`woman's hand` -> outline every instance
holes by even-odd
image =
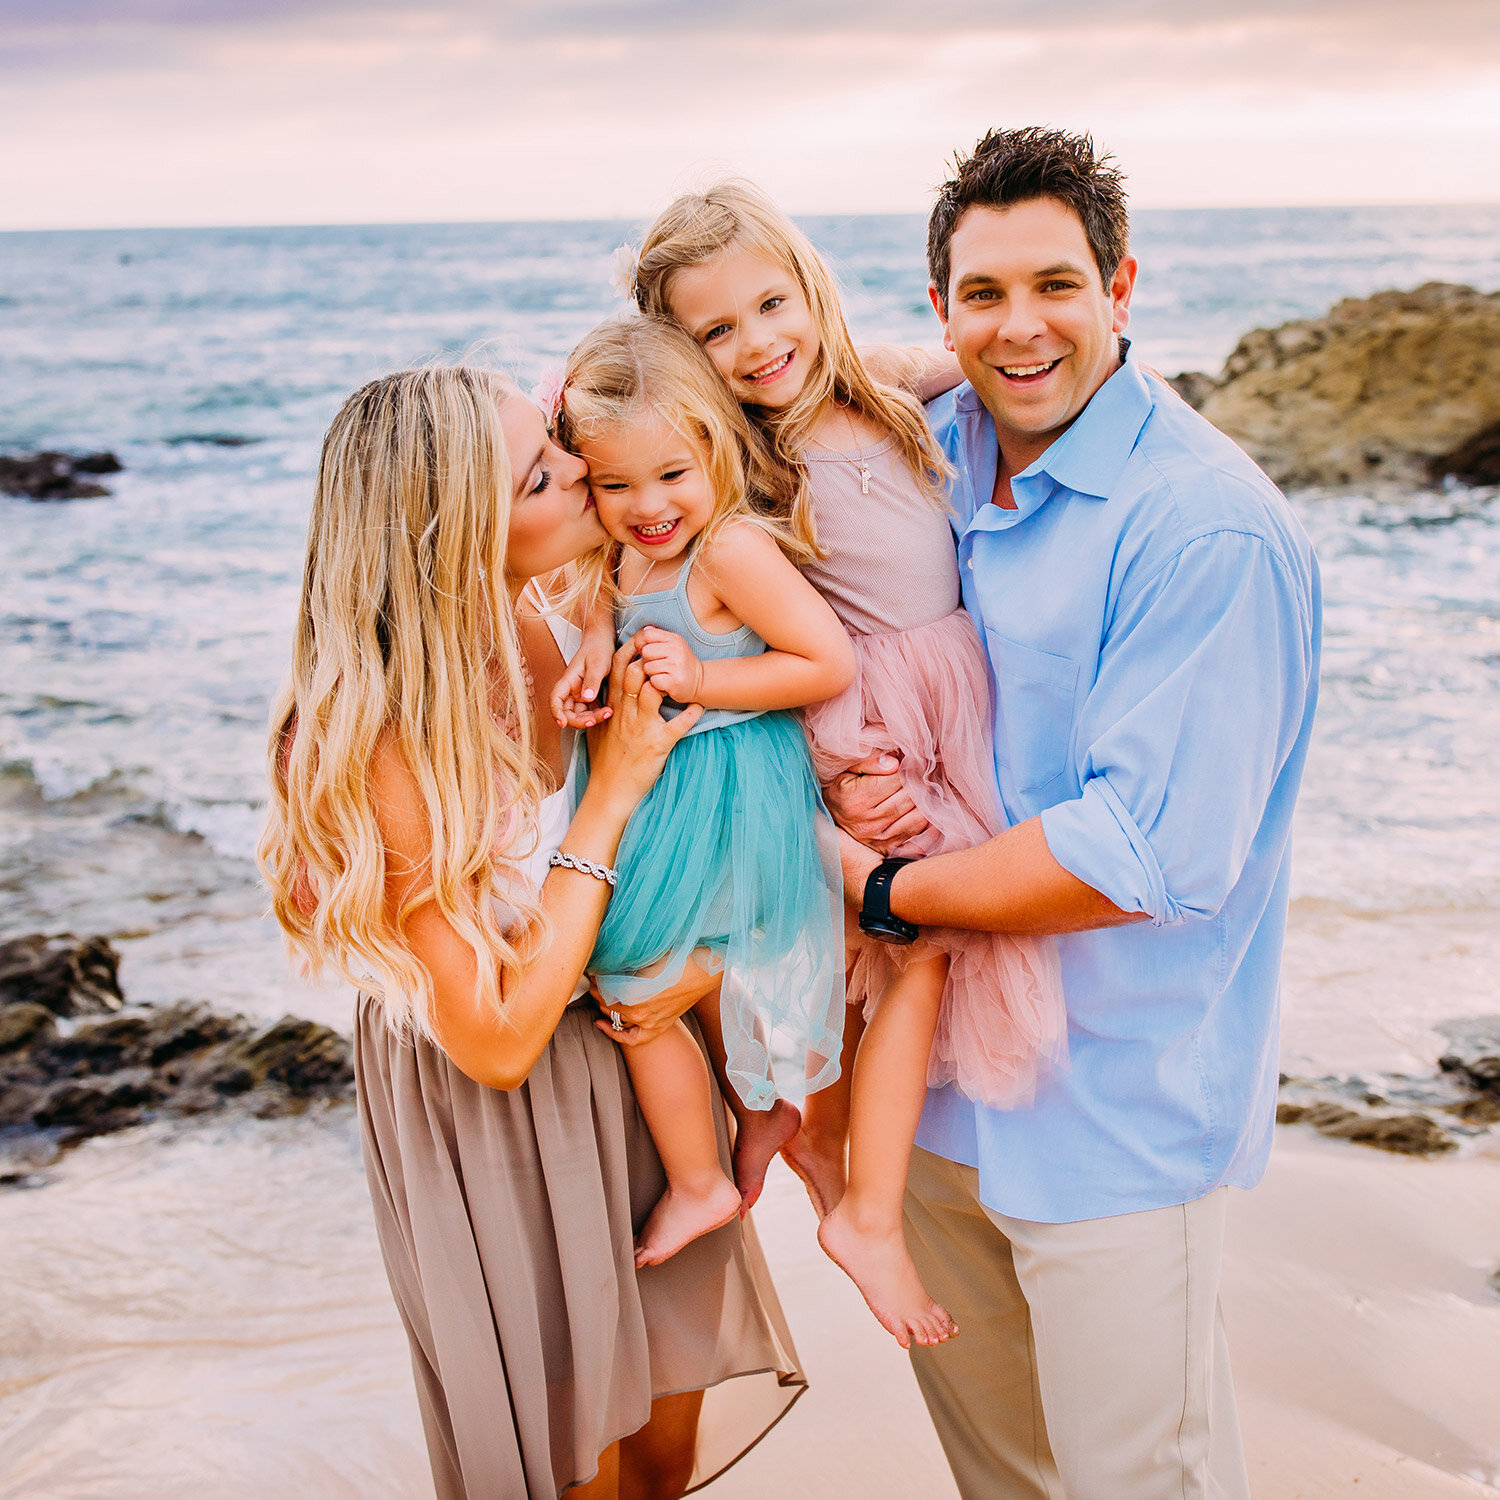
[[[700,1000],[713,993],[721,983],[722,973],[709,973],[689,957],[677,982],[633,1006],[606,1007],[596,988],[593,995],[606,1017],[595,1023],[604,1034],[624,1046],[639,1046],[659,1036]],[[612,1013],[619,1016],[623,1028],[616,1031],[609,1017]]]
[[[605,726],[592,734],[590,745],[590,776],[585,798],[596,800],[602,796],[613,800],[630,812],[656,781],[671,749],[688,733],[704,712],[700,705],[691,705],[670,721],[660,715],[662,695],[647,678],[645,665],[636,654],[634,643],[629,641],[615,652],[610,677],[609,701],[614,713]]]

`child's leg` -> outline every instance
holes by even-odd
[[[822,1221],[817,1235],[822,1248],[853,1279],[880,1322],[903,1345],[939,1343],[958,1332],[947,1312],[928,1295],[905,1246],[902,1209],[908,1165],[926,1091],[926,1072],[948,967],[945,956],[908,965],[885,993],[862,1039],[857,1058],[851,1105],[848,1188],[840,1204]]]
[[[845,1011],[840,1074],[834,1083],[808,1097],[803,1106],[801,1127],[782,1150],[783,1158],[803,1182],[820,1220],[833,1210],[843,1198],[847,1186],[846,1147],[848,1141],[853,1079],[857,1052],[865,1027],[862,1003],[851,1003]]]
[[[740,1193],[740,1214],[742,1218],[760,1197],[768,1164],[796,1134],[801,1119],[797,1108],[778,1097],[767,1110],[752,1110],[745,1105],[727,1075],[727,1056],[724,1042],[719,992],[715,990],[693,1006],[717,1075],[720,1089],[734,1116],[736,1124],[733,1157],[734,1182]]]
[[[740,1208],[740,1194],[721,1168],[712,1110],[718,1106],[701,1052],[681,1020],[660,1036],[642,1045],[623,1048],[636,1096],[666,1172],[668,1187],[649,1217],[636,1244],[635,1263],[638,1268],[664,1261],[692,1240],[732,1219]]]

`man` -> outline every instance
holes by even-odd
[[[963,1496],[1121,1500],[1248,1495],[1217,1297],[1228,1186],[1254,1186],[1269,1158],[1277,1081],[1277,981],[1286,919],[1291,816],[1312,727],[1320,635],[1319,581],[1309,542],[1279,492],[1240,450],[1141,369],[1123,337],[1136,273],[1120,176],[1087,137],[1030,128],[989,133],[942,190],[929,225],[930,296],[968,381],[929,413],[951,462],[964,597],[993,667],[997,785],[1012,828],[978,848],[877,870],[879,856],[846,840],[846,879],[873,916],[985,930],[1058,934],[1069,1023],[1069,1062],[1028,1108],[993,1112],[946,1088],[930,1091],[907,1188],[907,1238],[927,1287],[963,1330],[951,1344],[912,1351],[917,1376]],[[891,846],[922,826],[887,759],[829,790],[839,820],[866,843]]]

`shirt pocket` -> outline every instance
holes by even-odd
[[[1009,771],[1018,792],[1035,793],[1045,789],[1067,771],[1079,671],[1078,664],[1071,659],[1016,642],[987,627],[985,633],[998,690],[996,710],[996,760]]]

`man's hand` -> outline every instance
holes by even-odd
[[[900,756],[889,752],[873,754],[823,787],[825,801],[836,823],[860,843],[884,854],[925,832],[930,825],[917,809],[899,774]]]
[[[595,988],[592,994],[604,1017],[594,1023],[604,1034],[621,1045],[633,1047],[652,1040],[663,1033],[684,1013],[717,989],[722,979],[722,973],[710,973],[689,957],[679,981],[636,1005],[613,1007],[613,1014],[618,1014],[623,1029],[616,1030],[610,1019],[611,1011]]]
[[[698,701],[703,685],[703,666],[683,637],[655,626],[645,626],[631,638],[645,666],[647,678],[662,696],[684,704]]]

